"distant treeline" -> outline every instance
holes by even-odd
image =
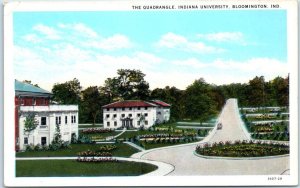
[[[79,111],[80,123],[102,123],[102,106],[115,101],[124,100],[147,100],[158,99],[171,104],[171,121],[186,119],[196,120],[201,122],[206,121],[218,113],[228,98],[237,98],[240,106],[246,107],[247,106],[255,107],[262,106],[288,106],[289,102],[289,77],[284,78],[277,77],[270,81],[266,82],[263,76],[257,77],[244,84],[234,83],[227,85],[218,85],[209,84],[202,78],[196,80],[188,86],[185,90],[181,90],[175,87],[156,88],[152,90],[149,89],[149,83],[144,78],[146,75],[139,70],[121,69],[117,71],[118,76],[111,78],[107,78],[103,86],[91,86],[83,90],[78,79],[74,78],[73,80],[62,83],[55,83],[52,90],[53,96],[53,100],[62,104],[79,104]]]

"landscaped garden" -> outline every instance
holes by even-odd
[[[112,140],[118,143],[126,142],[131,142],[145,149],[150,149],[160,147],[175,145],[193,142],[199,141],[208,134],[213,127],[206,129],[182,128],[178,128],[176,123],[166,123],[164,124],[156,125],[146,130],[145,129],[133,130],[128,130],[116,138]],[[115,136],[121,132],[119,131],[108,129],[99,128],[97,129],[86,129],[80,132],[80,136],[83,136],[95,141],[95,138],[102,138],[103,140],[107,137]]]
[[[157,169],[158,168],[154,165],[144,163],[123,161],[118,161],[96,162],[79,162],[76,160],[16,160],[16,177],[56,177],[89,176],[136,176],[148,173]]]
[[[280,144],[270,144],[258,142],[249,141],[240,141],[230,142],[228,141],[224,143],[222,142],[217,143],[200,145],[196,147],[196,153],[201,155],[208,156],[230,157],[256,157],[273,156],[280,155],[289,154],[289,147],[288,145]]]
[[[242,118],[245,124],[247,129],[250,133],[252,138],[255,139],[270,140],[289,141],[289,115],[287,112],[287,108],[285,107],[276,107],[272,108],[271,107],[267,108],[257,108],[241,109],[242,114]],[[269,113],[262,113],[260,112],[265,112],[267,111]]]

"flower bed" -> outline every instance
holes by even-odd
[[[108,133],[114,131],[112,129],[100,128],[88,128],[83,130],[82,129],[82,133],[87,134],[102,133]]]
[[[97,152],[89,150],[81,152],[78,153],[78,157],[105,157],[107,156],[112,157],[112,153],[108,152]]]
[[[201,155],[210,156],[231,157],[252,157],[273,156],[287,154],[289,154],[289,146],[282,144],[270,144],[258,142],[255,143],[251,141],[250,142],[244,141],[243,142],[237,141],[233,143],[229,142],[222,143],[224,142],[222,142],[210,144],[200,145],[196,147],[196,152]]]
[[[76,161],[79,162],[97,162],[95,163],[104,162],[117,162],[119,161],[115,158],[111,157],[105,157],[97,158],[91,157],[93,158],[87,157],[82,157],[84,158],[78,157]]]
[[[154,138],[152,139],[161,138],[175,138],[187,136],[188,137],[196,136],[196,133],[187,133],[185,134],[152,134],[140,135],[139,138],[141,139]]]
[[[117,149],[117,146],[115,145],[105,145],[100,147],[96,150],[99,151],[111,151]]]

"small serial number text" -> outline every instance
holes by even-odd
[[[282,180],[282,177],[281,177],[271,176],[273,177],[268,177],[268,180],[271,181],[277,181],[275,180],[279,181]]]

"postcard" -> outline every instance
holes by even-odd
[[[4,4],[4,182],[6,186],[22,187],[83,186],[257,186],[298,185],[298,30],[297,0],[223,1],[202,1],[198,0],[176,1],[163,0],[159,1],[100,0],[96,1],[12,1]]]

